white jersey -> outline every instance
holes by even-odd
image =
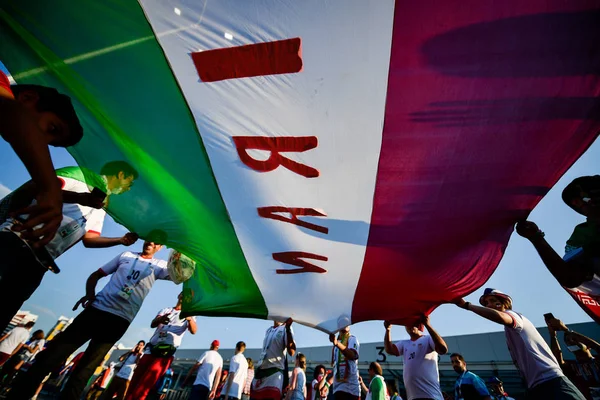
[[[443,396],[440,388],[438,366],[438,354],[435,350],[435,345],[430,335],[424,335],[414,341],[409,339],[400,341],[395,344],[400,356],[403,356],[404,369],[403,372],[404,383],[407,391],[408,400],[419,398],[427,398],[439,400],[443,400]]]
[[[262,352],[257,363],[256,368],[261,369],[276,368],[282,370],[285,368],[285,358],[287,355],[287,330],[285,324],[283,324],[277,327],[271,327],[267,329],[263,344]],[[292,331],[291,330],[293,336],[293,329]]]
[[[507,310],[506,313],[512,317],[513,321],[513,326],[505,326],[505,333],[507,341],[507,345],[513,360],[521,373],[527,384],[528,388],[532,388],[541,383],[564,375],[556,359],[552,353],[549,347],[531,322],[522,315],[511,310]]]
[[[217,373],[218,369],[223,367],[223,360],[221,356],[217,351],[213,350],[209,350],[202,355],[198,361],[201,364],[198,370],[197,376],[195,380],[194,385],[202,385],[208,388],[209,390],[212,389],[216,373]]]
[[[169,317],[169,324],[159,324],[149,342],[151,345],[164,344],[171,345],[177,348],[181,345],[182,339],[189,326],[187,319],[180,317],[180,310],[168,307],[161,310],[157,315],[157,317],[165,315]],[[151,352],[148,348],[146,351]],[[195,320],[195,316],[191,318]]]
[[[135,317],[149,292],[157,279],[169,279],[166,261],[154,258],[149,259],[143,258],[140,254],[126,251],[99,269],[107,275],[112,274],[110,280],[106,285],[97,295],[92,307],[117,315],[131,322]]]
[[[361,391],[359,382],[358,359],[354,360],[344,360],[343,354],[341,357],[343,361],[339,363],[340,350],[336,347],[334,347],[333,355],[334,359],[334,394],[340,391],[349,393],[355,396],[360,396]],[[360,345],[356,337],[352,335],[348,339],[347,348],[355,350],[359,357],[360,351]]]
[[[64,203],[62,211],[63,218],[55,236],[45,247],[49,254],[54,260],[82,239],[86,232],[94,232],[100,234],[102,230],[104,219],[107,213],[102,209],[96,209],[74,203]],[[86,183],[71,178],[63,177],[58,177],[62,185],[62,190],[80,193],[90,193],[90,189]],[[11,217],[4,221],[0,221],[0,231],[11,231],[14,221]],[[30,204],[36,204],[35,200]]]
[[[138,359],[138,355],[132,353],[124,360],[119,372],[115,376],[127,380],[131,380],[133,376],[137,363]]]
[[[46,340],[44,339],[38,339],[40,340],[35,340],[28,344],[29,347],[34,348],[39,347],[33,352],[31,352],[27,350],[24,351],[24,356],[22,359],[26,362],[31,362],[39,352],[43,350]]]
[[[9,332],[7,337],[0,343],[0,352],[6,354],[12,354],[16,348],[20,345],[25,343],[29,338],[29,330],[23,327],[18,326],[14,328]]]
[[[242,394],[248,373],[248,364],[246,358],[243,353],[239,353],[231,357],[229,370],[230,376],[233,372],[234,374],[233,380],[230,387],[228,395],[233,398],[240,399]]]

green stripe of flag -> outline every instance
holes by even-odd
[[[111,196],[108,211],[118,222],[143,235],[156,228],[163,229],[168,235],[168,244],[195,259],[198,264],[194,277],[185,284],[186,296],[183,311],[198,315],[232,315],[265,318],[267,313],[266,305],[251,274],[216,184],[204,147],[189,109],[150,26],[136,0],[82,1],[58,0],[53,2],[9,0],[0,11],[0,58],[18,82],[52,86],[72,96],[85,130],[84,141],[69,150],[80,165],[98,173],[104,163],[115,160],[128,160],[141,174],[130,193]]]

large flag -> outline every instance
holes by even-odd
[[[157,228],[168,234],[167,244],[198,261],[194,275],[185,285],[184,311],[190,314],[293,319],[326,331],[368,319],[390,319],[407,324],[444,302],[478,289],[496,269],[516,221],[526,217],[547,191],[596,138],[599,127],[599,0],[474,0],[452,1],[363,0],[307,1],[251,0],[189,1],[139,0],[77,1],[5,0],[0,11],[0,57],[18,82],[51,85],[73,96],[86,132],[82,142],[70,150],[80,165],[98,173],[107,161],[129,161],[140,173],[131,191],[110,199],[108,210],[123,225],[143,235]]]

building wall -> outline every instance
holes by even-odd
[[[506,345],[504,331],[498,332],[444,337],[449,349],[449,353],[439,357],[439,366],[440,382],[443,392],[452,393],[457,375],[452,368],[450,360],[450,354],[455,352],[463,355],[470,370],[486,380],[493,376],[498,376],[504,383],[505,389],[513,397],[523,396],[526,389],[518,371],[514,365]],[[371,361],[378,361],[383,367],[385,380],[395,379],[404,397],[402,377],[403,365],[402,358],[386,355],[383,349],[383,343],[363,343],[360,347],[359,370],[364,379],[368,377],[368,367]],[[182,381],[196,361],[206,349],[178,349],[173,365],[175,388],[180,386]],[[306,355],[308,363],[307,378],[311,378],[315,367],[321,363],[329,368],[331,364],[331,346],[321,346],[301,349],[297,350]],[[569,328],[591,338],[598,340],[600,336],[600,325],[591,323],[570,324]],[[224,369],[228,368],[229,360],[234,354],[234,349],[220,349],[219,352],[223,357],[225,364]],[[247,349],[245,355],[255,360],[260,356],[261,349]],[[546,327],[541,327],[537,329],[548,343],[549,335]],[[560,338],[565,360],[573,358]],[[113,352],[110,361],[114,361],[125,351],[120,350]],[[407,336],[401,332],[402,327],[395,327],[392,334]],[[288,364],[293,366],[293,359]]]
[[[34,322],[38,320],[38,315],[33,314],[29,311],[19,310],[15,316],[14,316],[9,324],[1,334],[4,335],[15,327],[21,325],[23,325],[29,322]]]

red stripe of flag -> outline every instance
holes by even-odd
[[[302,71],[303,67],[301,41],[300,37],[276,41],[235,47],[218,49],[192,53],[191,56],[200,78],[204,82],[212,82],[224,80],[257,76],[296,73]]]
[[[468,294],[482,286],[496,269],[517,220],[525,218],[546,192],[593,142],[600,127],[597,111],[597,97],[600,92],[600,79],[589,71],[597,71],[597,0],[566,2],[562,0],[505,0],[500,8],[497,2],[474,0],[454,2],[396,0],[396,4],[384,125],[369,237],[363,266],[353,302],[352,321],[395,319],[397,323],[411,323],[440,304]]]

